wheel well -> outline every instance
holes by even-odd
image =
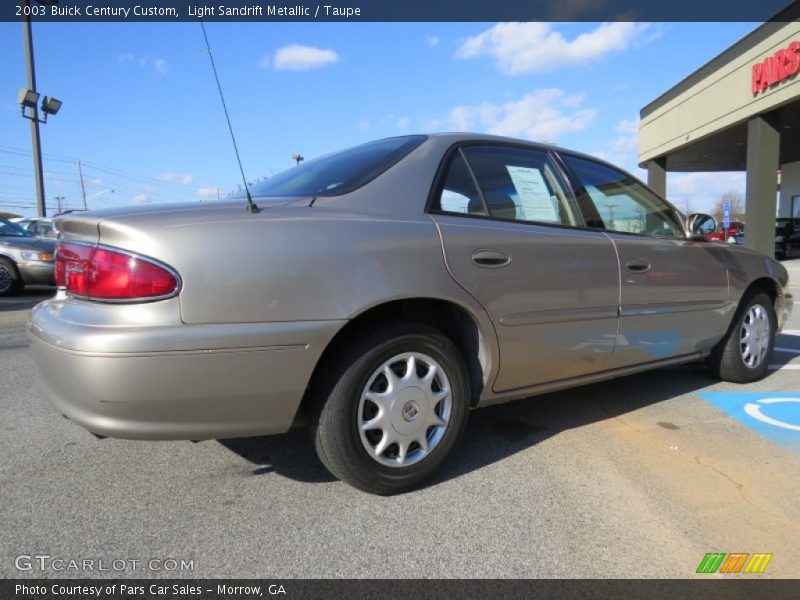
[[[18,277],[20,277],[20,275],[18,267],[16,262],[13,258],[9,256],[4,254],[0,254],[0,259],[4,259],[9,262],[16,272]]]
[[[748,287],[743,296],[757,290],[765,292],[771,299],[774,304],[778,296],[778,287],[775,281],[767,277],[763,277],[752,282]]]
[[[295,419],[295,425],[304,424],[310,419],[314,411],[312,392],[325,366],[330,362],[331,358],[340,354],[366,333],[384,324],[395,321],[410,321],[423,323],[437,329],[449,337],[460,350],[468,370],[472,392],[471,405],[476,406],[484,385],[485,374],[488,370],[488,349],[480,329],[472,316],[461,306],[445,300],[417,298],[387,302],[369,309],[349,321],[334,337],[326,347],[318,361]]]

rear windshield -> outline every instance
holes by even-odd
[[[303,196],[334,196],[344,194],[359,188],[388,169],[425,141],[426,136],[416,135],[382,139],[357,146],[302,163],[251,187],[251,195],[256,196],[288,197]]]

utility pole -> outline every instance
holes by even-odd
[[[46,208],[40,137],[39,126],[38,108],[35,104],[31,109],[33,117],[30,124],[33,154],[34,172],[38,212],[40,217],[46,217]],[[36,93],[36,82],[31,19],[29,10],[30,6],[30,0],[24,0],[23,9],[27,15],[23,20],[23,37],[25,49],[26,67],[28,89]]]
[[[83,203],[84,210],[88,210],[87,206],[87,202],[85,189],[84,178],[83,180],[81,161],[79,159],[77,163],[79,174],[80,183]]]
[[[66,200],[64,196],[55,196],[55,198],[57,202],[58,208],[58,212],[61,213],[62,211],[62,200]]]

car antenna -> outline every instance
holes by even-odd
[[[205,41],[213,72],[222,104],[233,145],[237,161],[242,178],[247,199],[247,212],[252,213],[257,213],[261,210],[253,201],[244,171],[238,148],[221,86],[212,52],[204,24],[202,19],[199,20]]]

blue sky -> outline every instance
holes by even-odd
[[[364,141],[403,133],[468,129],[548,141],[603,157],[636,172],[637,119],[640,108],[755,27],[753,23],[603,24],[386,23],[344,24],[304,23],[208,23],[207,28],[249,180],[254,180],[291,167],[294,152],[309,158]],[[83,160],[90,207],[215,198],[237,188],[239,177],[199,24],[39,23],[33,25],[39,91],[63,100],[61,112],[42,127],[48,205],[55,207],[55,196],[64,196],[69,207],[81,205],[75,159]],[[21,119],[15,96],[25,82],[21,25],[0,22],[0,209],[33,215],[35,202],[28,121]],[[703,209],[730,188],[743,191],[744,177],[740,174],[670,175],[669,197],[681,208]]]

